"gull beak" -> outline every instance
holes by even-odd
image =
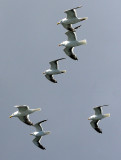
[[[32,135],[32,134],[33,133],[29,134]]]
[[[12,116],[9,116],[9,118],[12,118]]]
[[[90,120],[89,117],[88,120]]]
[[[57,25],[61,23],[59,22],[58,22]]]
[[[45,72],[42,73],[45,74]]]
[[[57,45],[60,46],[61,46],[61,44]]]

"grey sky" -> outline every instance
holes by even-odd
[[[112,160],[116,159],[120,159],[121,138],[121,73],[120,75],[121,67],[121,23],[120,19],[121,11],[121,0],[113,1],[100,1],[94,0],[90,1],[64,0],[59,1],[55,0],[51,1],[47,0],[42,1],[38,0],[0,0],[0,76],[0,98],[1,110],[0,114],[1,120],[1,131],[0,156],[2,160],[40,159],[47,160],[57,160],[67,159],[65,160],[81,159],[86,160],[90,159],[97,160],[108,159]],[[87,39],[87,45],[80,46],[73,49],[80,61],[74,61],[67,57],[63,51],[63,47],[58,47],[59,43],[67,39],[65,34],[66,30],[60,25],[56,25],[58,21],[65,17],[64,10],[79,6],[80,4],[84,7],[77,10],[78,17],[83,17],[87,16],[88,20],[81,23],[82,27],[77,30],[77,36],[78,40]],[[42,108],[41,112],[33,113],[30,117],[34,123],[44,119],[49,119],[43,125],[44,130],[50,130],[51,134],[42,138],[41,144],[47,149],[43,152],[32,143],[33,136],[28,135],[35,130],[33,127],[26,126],[16,118],[9,119],[8,117],[16,110],[13,106],[18,104],[26,104],[33,108]],[[104,113],[110,113],[112,117],[102,120],[99,124],[103,131],[102,135],[94,131],[89,124],[88,117],[94,113],[92,108],[96,105],[102,105],[109,104],[109,106],[104,108]],[[54,84],[48,81],[42,74],[43,71],[49,68],[49,61],[64,57],[67,59],[59,62],[60,69],[66,69],[68,73],[55,76],[58,83]]]

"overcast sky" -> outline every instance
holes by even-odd
[[[1,121],[0,126],[0,156],[2,160],[15,160],[28,159],[43,160],[75,160],[73,159],[93,160],[120,159],[121,151],[121,22],[120,18],[121,14],[121,0],[114,1],[106,0],[99,1],[95,0],[88,1],[70,0],[53,1],[47,0],[0,0],[0,103],[1,107],[0,116]],[[64,10],[79,6],[80,4],[84,6],[77,10],[78,17],[88,17],[88,20],[77,24],[83,24],[76,32],[78,40],[87,39],[87,45],[76,47],[74,50],[79,60],[75,61],[66,56],[63,51],[63,47],[59,47],[58,44],[67,39],[65,34],[66,30],[60,25],[56,23],[66,16]],[[51,134],[43,137],[41,143],[46,149],[45,151],[41,150],[32,143],[34,137],[29,135],[35,129],[26,125],[18,120],[18,118],[13,118],[9,119],[9,116],[17,110],[12,106],[19,105],[24,105],[28,105],[32,108],[41,108],[42,112],[37,112],[30,115],[30,119],[35,123],[45,119],[49,120],[42,125],[44,130],[51,131]],[[105,104],[109,104],[109,106],[103,108],[104,113],[110,113],[112,117],[102,120],[99,125],[104,134],[100,134],[91,128],[89,118],[94,112],[93,107]],[[58,82],[57,84],[52,83],[45,78],[42,72],[49,68],[49,61],[64,57],[67,58],[59,62],[60,69],[67,70],[66,74],[56,75],[55,78]]]

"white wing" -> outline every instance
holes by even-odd
[[[93,128],[99,133],[102,133],[102,131],[98,126],[98,124],[99,120],[92,120],[90,123]]]
[[[66,34],[68,38],[68,41],[76,41],[77,37],[76,38],[76,33],[72,31],[68,31],[64,34]]]
[[[19,112],[24,112],[29,109],[29,106],[25,105],[21,105],[23,106],[13,106],[17,108],[18,108]]]
[[[35,145],[44,150],[45,150],[45,147],[40,144],[40,141],[41,137],[35,137],[37,138],[33,139],[33,141],[32,141]]]
[[[34,124],[30,121],[29,116],[29,115],[25,116],[19,116],[18,118],[24,123],[28,125],[32,125]]]
[[[66,58],[61,58],[50,62],[49,62],[51,66],[51,69],[54,70],[58,69],[58,61]]]
[[[94,108],[93,108],[95,112],[95,115],[99,115],[103,113],[102,108],[104,106],[109,106],[107,105],[101,105],[103,106],[98,106]]]
[[[66,54],[67,55],[71,58],[75,60],[79,60],[78,59],[76,56],[73,51],[74,47],[66,47],[65,46],[64,51]]]
[[[44,120],[42,121],[41,121],[33,125],[36,129],[37,132],[38,130],[38,132],[43,130],[43,129],[41,125],[41,123],[45,122],[46,121],[48,120]]]
[[[53,77],[53,75],[46,74],[45,77],[50,81],[54,83],[58,83],[57,82]]]
[[[67,15],[67,19],[77,18],[77,14],[75,9],[81,8],[83,6],[81,6],[71,9],[65,11],[65,12]]]

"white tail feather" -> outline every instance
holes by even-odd
[[[107,117],[110,117],[110,113],[106,114],[103,116]]]

